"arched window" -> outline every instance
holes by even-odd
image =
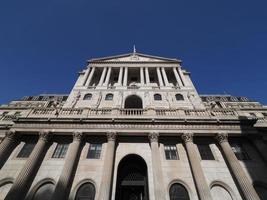
[[[78,190],[76,194],[75,200],[94,200],[95,196],[95,188],[93,184],[91,183],[86,183],[82,185],[81,185]]]
[[[170,188],[169,192],[170,198],[170,200],[190,200],[189,195],[187,191],[183,185],[176,183],[174,183]]]
[[[49,183],[45,183],[40,186],[35,193],[32,199],[33,200],[44,200],[51,199],[55,186],[52,182],[47,182]]]
[[[91,100],[92,98],[92,94],[90,93],[86,94],[85,93],[83,100]]]
[[[162,100],[162,96],[159,94],[154,94],[154,100],[158,101]]]
[[[177,101],[183,101],[184,99],[183,95],[181,94],[176,94],[175,97]]]
[[[106,95],[105,100],[113,100],[113,94],[110,93]]]
[[[211,189],[211,194],[213,199],[216,200],[233,200],[230,194],[225,188],[220,185],[216,185],[218,184],[214,185]]]
[[[10,181],[6,182],[2,184],[0,184],[0,199],[4,199],[6,196],[12,185],[12,182],[8,182]]]

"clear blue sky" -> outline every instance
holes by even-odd
[[[77,77],[77,72],[84,68],[86,59],[131,52],[134,43],[138,52],[143,53],[173,58],[183,59],[183,67],[192,73],[192,78],[200,94],[229,94],[248,97],[266,104],[267,100],[267,1],[226,0],[222,1],[210,0],[195,1],[185,0],[137,0],[133,1],[125,0],[52,0],[41,1],[33,0],[9,0],[0,2],[0,95],[0,103],[5,103],[11,100],[27,95],[36,95],[42,93],[69,93]]]

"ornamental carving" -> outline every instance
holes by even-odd
[[[48,142],[51,137],[51,135],[52,135],[50,131],[44,130],[43,130],[39,132],[39,140],[43,140],[44,142]]]
[[[228,142],[228,134],[225,132],[221,132],[217,134],[215,138],[217,139],[219,143]]]
[[[108,132],[107,133],[107,137],[108,141],[115,141],[116,139],[116,135],[118,134],[114,131],[110,131]]]
[[[182,136],[181,136],[183,141],[186,143],[189,142],[193,142],[193,133],[192,132],[189,132],[182,134]]]
[[[83,137],[83,133],[81,132],[74,132],[73,135],[73,141],[81,141],[82,137]]]
[[[149,138],[151,143],[154,142],[158,142],[159,133],[157,132],[151,132],[151,134],[150,132],[148,136]]]
[[[7,139],[11,140],[15,140],[16,134],[17,133],[13,130],[9,130],[7,131],[6,131],[5,135]]]

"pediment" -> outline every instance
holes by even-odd
[[[180,60],[176,59],[167,58],[155,56],[143,54],[137,53],[128,53],[130,54],[125,54],[114,56],[99,58],[89,60],[89,62],[181,62]]]

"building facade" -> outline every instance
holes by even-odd
[[[229,95],[199,95],[191,80],[189,72],[182,68],[180,60],[147,55],[134,52],[128,54],[88,60],[86,68],[80,74],[69,95],[51,95],[27,96],[0,107],[0,199],[9,200],[65,200],[213,200],[252,200],[267,199],[267,147],[266,143],[267,119],[267,107],[244,97],[237,97]]]

